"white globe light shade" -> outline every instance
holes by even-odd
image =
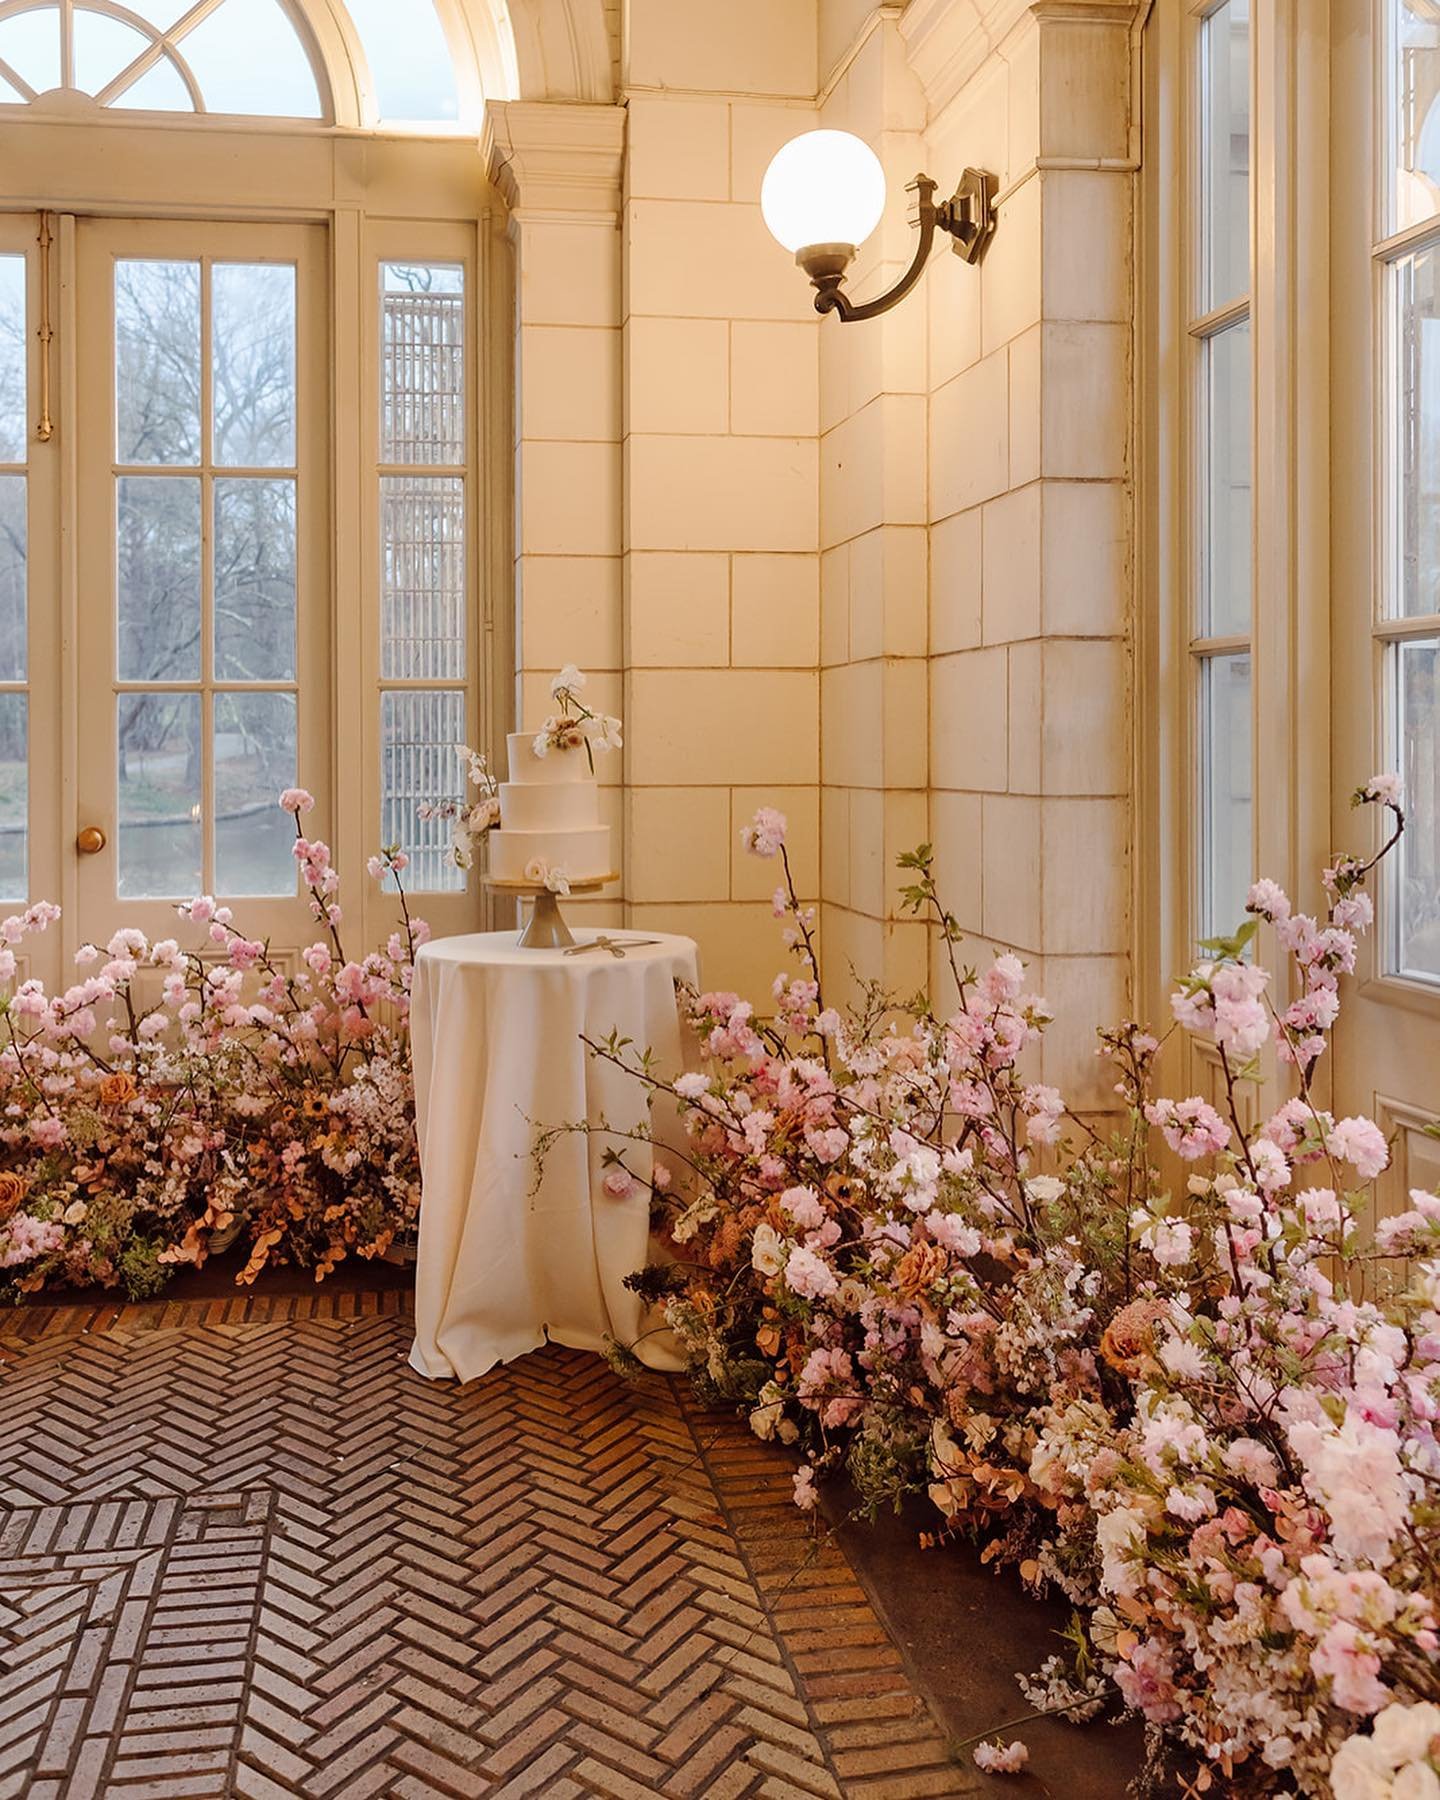
[[[785,144],[772,159],[762,182],[761,207],[767,227],[780,244],[792,253],[819,244],[840,244],[858,247],[875,229],[883,215],[886,193],[884,172],[878,157],[864,141],[848,132],[824,129],[804,133]]]

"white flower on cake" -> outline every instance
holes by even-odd
[[[621,719],[595,712],[578,699],[578,692],[586,686],[588,678],[574,664],[567,664],[551,683],[551,695],[559,704],[560,710],[546,718],[533,743],[534,755],[543,758],[552,750],[566,751],[584,747],[593,774],[595,751],[622,748]]]
[[[570,894],[570,882],[566,870],[559,866],[552,866],[542,857],[534,857],[525,865],[524,880],[538,886],[542,886],[562,898]]]

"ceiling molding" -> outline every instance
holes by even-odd
[[[942,109],[976,73],[1030,10],[1030,0],[911,0],[899,25],[909,62],[925,92],[932,117]]]
[[[491,181],[512,209],[568,213],[619,213],[626,118],[624,107],[564,101],[537,101],[488,102],[480,150]]]
[[[1025,18],[1032,17],[1042,28],[1047,22],[1080,21],[1131,26],[1148,11],[1149,0],[910,0],[899,25],[909,62],[923,86],[932,117],[949,102],[993,54],[1003,54],[1003,45]]]

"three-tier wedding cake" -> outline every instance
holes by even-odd
[[[568,891],[568,886],[613,876],[610,827],[601,822],[594,753],[621,748],[620,720],[588,708],[578,696],[587,679],[573,664],[567,664],[550,686],[559,710],[548,717],[538,732],[507,735],[508,780],[498,784],[499,823],[491,834],[489,873],[494,878]]]
[[[549,745],[544,755],[536,754],[536,734],[520,732],[507,735],[508,779],[499,786],[501,823],[491,835],[489,873],[502,880],[545,882],[551,875],[562,875],[573,884],[613,874],[609,826],[600,822],[598,787],[583,740],[566,747]]]

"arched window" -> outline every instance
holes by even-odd
[[[513,91],[513,49],[506,40],[503,8],[492,16],[494,42],[477,47],[458,0],[355,0],[323,7],[310,0],[0,0],[0,106],[37,106],[47,112],[115,111],[281,118],[356,126],[478,130],[486,78],[498,98]],[[497,66],[483,71],[479,65],[487,46]]]
[[[0,99],[28,102],[53,95],[72,103],[87,98],[97,106],[135,110],[316,118],[327,116],[312,56],[284,0],[202,0],[186,7],[183,0],[57,0],[37,6],[33,0],[0,0]]]

